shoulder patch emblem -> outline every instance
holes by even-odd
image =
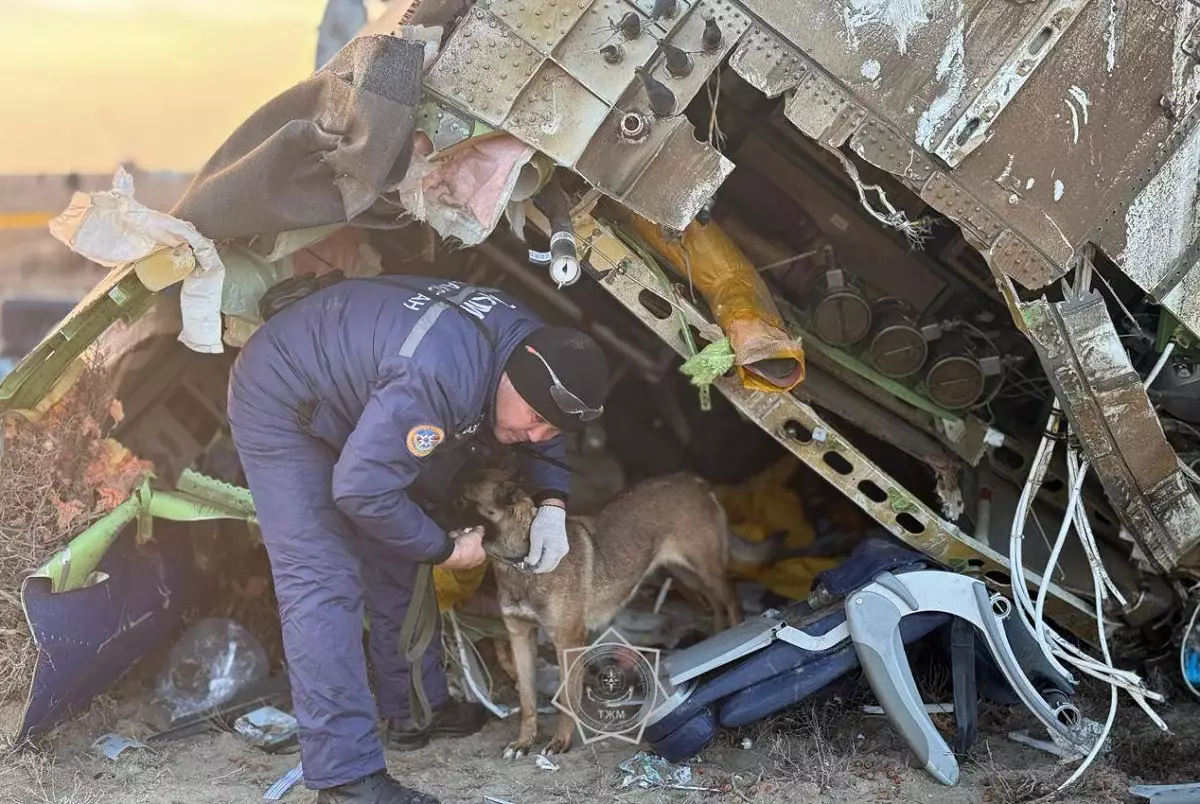
[[[409,431],[406,441],[408,450],[416,457],[426,457],[444,440],[444,430],[432,424],[422,424],[414,427]]]

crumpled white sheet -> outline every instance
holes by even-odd
[[[75,193],[66,210],[49,223],[50,233],[78,254],[96,263],[112,268],[143,258],[161,249],[187,243],[195,255],[197,267],[182,280],[180,303],[182,322],[179,340],[189,348],[202,353],[221,353],[224,349],[221,338],[221,303],[225,269],[215,244],[203,235],[191,224],[165,213],[150,209],[134,199],[133,178],[120,166],[115,173],[112,190],[89,193]]]

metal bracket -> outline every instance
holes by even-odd
[[[1115,510],[1160,573],[1175,570],[1181,557],[1200,543],[1200,500],[1178,471],[1176,455],[1165,437],[1139,377],[1129,362],[1101,296],[1093,291],[1080,298],[1053,304],[1044,299],[1018,305],[1020,315],[1079,441]]]
[[[1020,42],[1015,50],[951,127],[934,152],[952,168],[956,167],[984,141],[991,126],[1079,16],[1090,0],[1053,0]]]
[[[934,163],[915,147],[879,119],[870,118],[851,137],[851,148],[867,162],[900,178],[909,185],[919,189],[928,181],[935,171]]]
[[[985,575],[991,571],[1011,574],[1007,559],[936,514],[840,435],[809,406],[789,393],[768,393],[746,390],[736,378],[719,378],[714,385],[741,412],[903,542],[923,552],[944,565],[961,571],[973,568]],[[639,298],[648,292],[679,308],[688,322],[704,332],[714,325],[697,310],[659,285],[655,274],[602,223],[594,221],[580,229],[592,232],[590,258],[605,275],[598,283],[682,357],[688,353],[675,316],[659,320]],[[1056,584],[1049,583],[1047,608],[1057,622],[1084,640],[1095,644],[1097,624],[1092,608]],[[1025,576],[1030,583],[1040,585],[1041,577],[1026,568]]]
[[[998,270],[1016,281],[1029,290],[1038,290],[1065,275],[1068,268],[1054,263],[1035,249],[1024,239],[1011,230],[1004,230],[992,245],[987,257],[994,270]]]
[[[821,144],[838,149],[866,118],[867,110],[854,99],[841,85],[813,67],[792,94],[785,107],[784,114],[802,133]]]
[[[963,227],[964,233],[973,237],[981,251],[986,251],[996,240],[1004,229],[1004,223],[942,171],[935,171],[919,193],[922,200],[934,207]]]
[[[797,50],[767,28],[760,25],[753,25],[730,58],[730,65],[738,75],[769,98],[773,99],[797,86],[808,72],[808,63]]]

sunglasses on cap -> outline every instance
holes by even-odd
[[[583,422],[589,422],[599,418],[603,411],[603,406],[593,408],[589,406],[565,387],[545,358],[536,351],[532,346],[526,345],[525,349],[539,359],[547,370],[553,383],[550,388],[551,397],[563,413],[578,416]]]

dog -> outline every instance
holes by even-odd
[[[645,577],[661,567],[711,608],[714,633],[742,622],[743,614],[735,591],[727,576],[729,534],[725,514],[710,486],[696,475],[680,473],[644,480],[624,490],[590,516],[571,514],[567,516],[569,551],[554,570],[536,575],[522,568],[520,562],[529,550],[529,531],[537,509],[528,494],[503,470],[489,469],[463,487],[462,500],[485,520],[484,550],[492,559],[501,613],[508,632],[510,656],[499,658],[516,680],[521,711],[518,737],[505,748],[506,759],[530,754],[537,739],[536,640],[538,625],[544,627],[556,650],[561,678],[567,666],[565,651],[587,647],[588,631],[606,627],[634,595]],[[554,736],[541,753],[548,755],[570,751],[576,721],[564,711]]]

